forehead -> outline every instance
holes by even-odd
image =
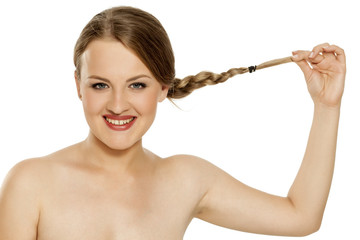
[[[82,65],[81,70],[81,75],[84,76],[94,74],[100,75],[104,77],[113,78],[127,78],[132,76],[136,74],[146,74],[151,75],[150,71],[136,55],[133,51],[124,46],[121,42],[113,39],[101,39],[92,41],[88,46],[81,57],[81,61]]]

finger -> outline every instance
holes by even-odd
[[[299,61],[304,60],[308,61],[313,64],[317,64],[324,60],[324,56],[319,54],[314,57],[310,57],[312,52],[308,51],[302,51],[298,50],[300,51],[294,51],[293,54],[293,61]]]
[[[309,58],[310,51],[298,50],[297,51],[293,51],[292,53],[293,55],[292,59],[293,57],[293,61],[297,62],[296,61],[308,60]]]
[[[314,59],[315,58],[320,54],[322,54],[324,48],[330,46],[330,44],[326,43],[322,43],[324,44],[320,44],[314,47],[312,51],[309,56],[310,59]]]
[[[311,53],[310,52],[308,61],[312,64],[317,64],[323,61],[325,57],[324,55],[320,54],[319,54],[314,57],[310,58]]]
[[[324,50],[331,46],[327,43],[323,43],[323,44],[318,45],[315,47],[310,55],[310,59],[313,59],[318,58],[314,61],[311,62],[315,63],[319,63],[322,62],[318,60],[324,60],[324,58],[328,59],[329,60],[337,60],[335,52],[329,51]],[[317,56],[322,56],[325,57],[321,59]]]
[[[338,59],[340,62],[345,64],[346,60],[346,58],[345,53],[343,49],[335,45],[331,45],[327,47],[325,47],[324,46],[323,51],[329,53],[333,53],[335,55],[336,59]]]

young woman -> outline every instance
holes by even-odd
[[[194,217],[225,227],[242,231],[273,235],[304,236],[319,230],[330,187],[334,165],[338,125],[346,68],[344,51],[335,45],[323,44],[317,46],[311,51],[295,51],[290,59],[298,64],[304,74],[308,89],[314,103],[314,116],[306,151],[301,167],[287,197],[274,196],[254,189],[238,181],[210,163],[195,156],[181,155],[161,158],[142,146],[142,138],[151,125],[155,117],[157,104],[167,98],[171,99],[184,97],[199,87],[224,81],[235,74],[252,71],[255,67],[234,69],[221,74],[205,72],[181,80],[175,78],[174,58],[167,34],[156,18],[141,10],[129,7],[119,7],[103,11],[94,17],[83,30],[76,44],[74,56],[76,88],[90,129],[88,137],[84,141],[44,157],[25,160],[15,166],[7,176],[0,193],[0,240],[39,240],[106,239],[110,240],[131,239],[182,239],[188,225]]]

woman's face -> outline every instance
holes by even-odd
[[[150,127],[155,117],[156,113],[157,103],[165,99],[167,95],[168,87],[161,85],[137,56],[120,42],[112,39],[93,40],[87,48],[81,57],[81,79],[76,80],[77,88],[80,99],[82,100],[85,116],[90,128],[90,133],[94,135],[101,141],[109,147],[113,149],[122,150],[127,149],[140,140],[145,133]]]

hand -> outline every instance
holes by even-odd
[[[344,86],[346,70],[346,60],[344,50],[336,46],[325,43],[314,47],[312,51],[294,51],[292,59],[300,68],[303,71],[309,92],[313,100],[315,105],[323,105],[329,107],[340,107]]]

